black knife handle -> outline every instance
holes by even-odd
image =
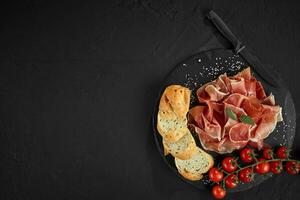
[[[244,46],[240,40],[236,37],[225,23],[214,11],[210,11],[207,16],[217,28],[221,33],[224,37],[228,39],[234,47],[235,53],[239,53],[241,51],[245,48],[245,44]]]

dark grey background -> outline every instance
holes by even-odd
[[[300,7],[298,1],[173,1],[129,0],[87,3],[81,2],[72,2],[48,3],[43,1],[1,2],[0,9],[0,185],[0,199],[52,199],[201,199],[213,199],[208,191],[198,191],[175,176],[168,168],[159,155],[154,142],[151,127],[151,117],[160,84],[169,71],[180,61],[199,51],[223,47],[226,43],[217,39],[213,29],[203,21],[204,14],[212,8],[216,11],[263,62],[275,66],[287,83],[295,102],[297,113],[297,123],[299,124],[300,95],[299,91],[300,39]],[[248,191],[229,195],[227,199],[299,199],[300,176],[289,176],[283,173]],[[299,158],[300,138],[298,127],[293,150]]]

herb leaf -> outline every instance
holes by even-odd
[[[237,116],[230,108],[226,108],[226,113],[231,119],[236,120],[237,120]]]
[[[255,122],[254,121],[252,118],[246,115],[242,115],[240,118],[240,121],[247,124],[254,125]]]

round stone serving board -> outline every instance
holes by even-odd
[[[165,162],[176,175],[186,182],[201,190],[207,189],[211,185],[206,174],[201,181],[190,181],[182,177],[178,172],[174,163],[174,159],[171,155],[165,156],[163,150],[162,139],[156,129],[157,115],[159,100],[165,88],[170,85],[177,84],[187,87],[192,91],[190,108],[198,104],[195,92],[200,86],[215,79],[220,75],[226,72],[229,75],[233,75],[245,68],[249,66],[245,60],[231,50],[227,49],[217,49],[199,53],[188,58],[176,66],[166,77],[161,87],[154,110],[152,123],[154,136],[159,152]],[[268,95],[272,92],[275,97],[276,104],[279,104],[282,108],[283,121],[278,123],[275,129],[264,142],[272,146],[277,146],[284,145],[291,147],[294,139],[296,122],[295,124],[296,117],[295,113],[294,104],[290,94],[282,81],[274,69],[269,66],[265,66],[273,77],[280,80],[282,83],[282,87],[278,88],[273,88],[258,77],[254,75],[263,85],[267,95]],[[261,183],[272,176],[270,173],[266,175],[256,175],[255,180],[251,183],[245,184],[241,184],[235,189],[228,191],[232,192],[245,190],[255,186]],[[219,155],[213,152],[209,152],[215,158],[215,164],[218,164],[225,155]],[[194,135],[197,145],[201,147],[198,137]],[[234,151],[233,154],[237,154]]]

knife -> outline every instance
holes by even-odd
[[[280,83],[276,80],[278,79],[273,78],[256,56],[252,55],[248,50],[244,44],[236,37],[225,23],[214,11],[210,11],[207,16],[208,18],[226,39],[233,45],[235,53],[241,55],[247,62],[252,68],[253,70],[260,78],[262,80],[270,86],[274,88],[280,88]]]

